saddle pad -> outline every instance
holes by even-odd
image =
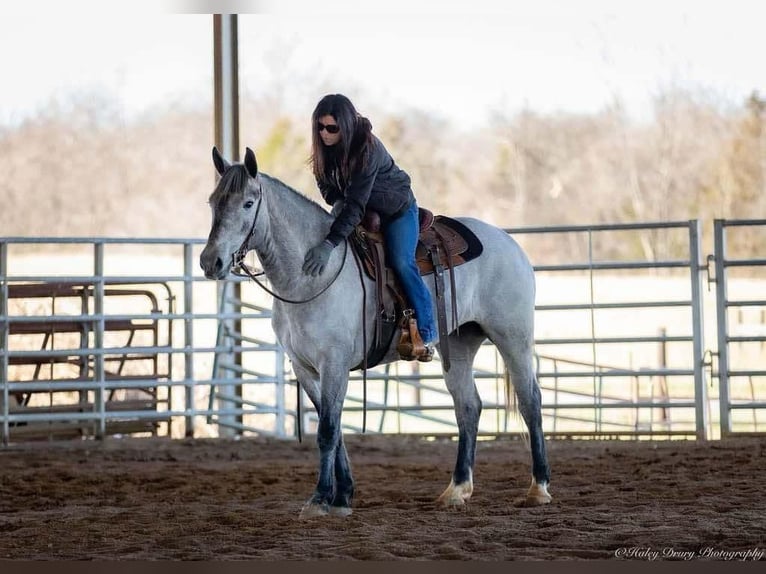
[[[433,272],[433,264],[428,250],[435,244],[439,246],[441,263],[447,268],[458,266],[479,256],[483,250],[482,244],[472,231],[459,221],[445,216],[436,216],[432,226],[420,234],[416,255],[416,260],[422,276]]]

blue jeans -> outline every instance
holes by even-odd
[[[417,204],[414,200],[409,209],[403,214],[385,225],[383,229],[386,247],[386,255],[388,263],[395,271],[410,304],[414,310],[418,325],[418,329],[424,343],[433,342],[436,337],[436,331],[433,315],[432,298],[421,276],[415,260],[415,255],[419,233],[419,221]]]

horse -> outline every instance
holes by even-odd
[[[300,518],[351,515],[355,484],[340,425],[350,370],[362,362],[368,351],[361,341],[372,341],[376,310],[370,300],[363,312],[363,280],[368,293],[374,291],[370,279],[360,272],[348,240],[334,249],[324,273],[315,279],[301,272],[306,252],[326,236],[334,217],[316,202],[277,179],[259,171],[255,154],[247,147],[244,162],[228,163],[214,146],[213,163],[221,177],[209,198],[213,219],[207,242],[199,258],[206,279],[224,280],[247,252],[254,250],[273,291],[272,327],[293,366],[298,381],[318,413],[319,474],[314,492],[301,509]],[[534,506],[551,503],[550,474],[542,426],[541,396],[533,365],[534,271],[521,247],[503,230],[474,218],[456,218],[475,233],[484,246],[481,256],[453,269],[457,308],[450,321],[448,333],[451,367],[443,376],[453,400],[459,432],[456,463],[449,484],[436,503],[445,507],[464,507],[473,493],[473,473],[479,420],[482,407],[472,371],[474,356],[487,338],[498,348],[513,386],[513,399],[527,427],[532,461],[532,483],[519,505]],[[396,337],[381,363],[397,361]],[[438,340],[435,349],[441,354]]]

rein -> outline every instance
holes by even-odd
[[[248,277],[254,281],[259,287],[272,296],[282,302],[290,304],[304,304],[312,301],[316,299],[328,290],[335,282],[344,268],[348,247],[347,240],[344,244],[344,253],[342,262],[338,270],[329,283],[317,293],[308,298],[300,300],[291,299],[281,296],[270,289],[260,282],[257,277],[264,275],[264,271],[255,271],[242,261],[234,263],[231,272],[238,277]]]
[[[367,347],[367,337],[366,304],[367,296],[366,287],[364,282],[363,267],[359,254],[356,250],[352,250],[358,270],[363,295],[362,302],[362,331],[363,347],[364,351],[362,367],[363,383],[363,410],[362,433],[366,433],[367,410],[366,412],[367,398],[367,376],[368,362]]]
[[[282,302],[290,304],[303,304],[314,300],[323,294],[332,286],[339,276],[344,268],[348,249],[348,240],[344,241],[344,252],[341,264],[331,281],[322,289],[311,297],[301,300],[289,299],[278,294],[267,287],[256,278],[263,275],[265,271],[255,271],[244,262],[244,257],[249,250],[248,245],[255,231],[257,221],[263,200],[262,191],[261,192],[261,198],[258,204],[251,228],[245,239],[239,248],[232,256],[232,265],[231,272],[238,277],[248,277],[254,281],[258,286],[272,296]]]

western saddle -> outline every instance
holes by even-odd
[[[398,351],[402,360],[416,360],[427,361],[432,358],[422,352],[425,348],[419,334],[413,313],[394,271],[386,265],[384,239],[381,230],[380,215],[373,211],[367,211],[362,222],[351,236],[351,242],[358,264],[375,283],[376,325],[374,342],[370,345],[366,359],[352,370],[373,367],[381,361],[390,347],[395,333],[399,332]],[[436,216],[427,209],[419,208],[420,233],[416,254],[416,262],[422,276],[433,274],[441,357],[444,369],[448,371],[450,367],[446,307],[446,292],[444,282],[444,269],[449,271],[452,327],[456,329],[458,320],[455,287],[454,268],[479,256],[483,248],[477,237],[461,222],[445,216]]]

